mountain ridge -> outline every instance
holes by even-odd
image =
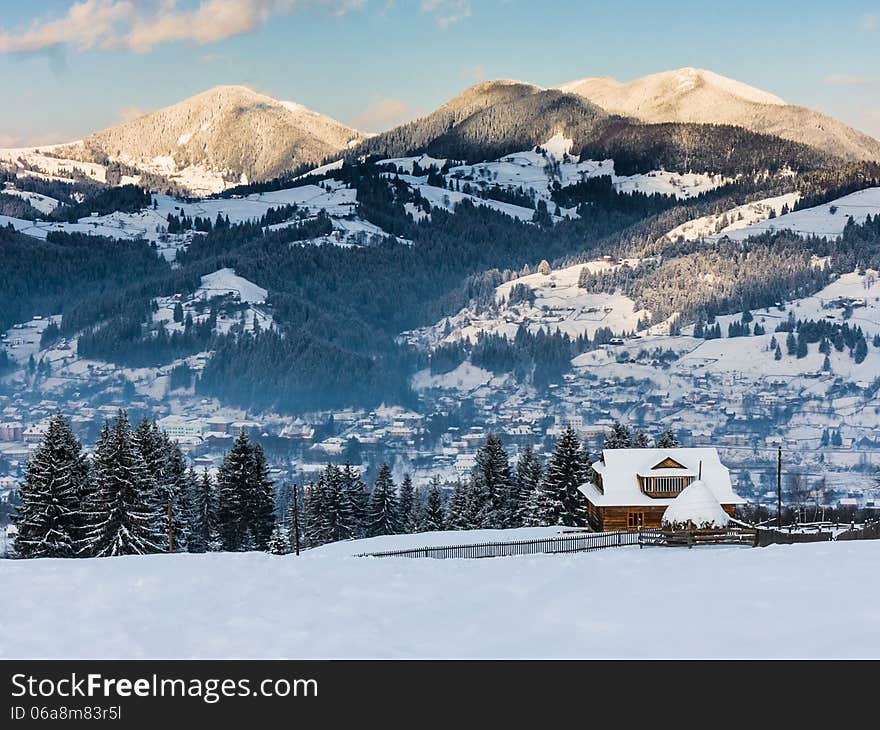
[[[773,94],[704,69],[688,67],[641,77],[628,82],[620,82],[610,77],[589,77],[557,85],[557,89],[589,99],[610,113],[631,117],[646,123],[682,123],[727,124],[805,144],[848,161],[880,160],[880,141],[829,116],[803,106],[788,103]]]

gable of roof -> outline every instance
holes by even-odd
[[[670,456],[666,456],[663,460],[653,466],[651,470],[662,469],[688,469]]]

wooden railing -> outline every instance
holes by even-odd
[[[455,558],[469,558],[502,557],[520,555],[549,554],[581,552],[617,547],[640,545],[640,536],[659,533],[659,530],[629,530],[627,531],[576,534],[526,540],[489,542],[443,546],[430,546],[408,549],[363,553],[359,557]]]

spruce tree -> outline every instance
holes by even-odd
[[[326,483],[323,479],[308,485],[304,491],[303,506],[303,542],[306,547],[316,547],[332,541],[332,527],[328,515],[326,493]]]
[[[415,532],[414,525],[415,519],[414,510],[417,505],[415,490],[410,476],[407,472],[399,488],[397,501],[401,530],[406,533],[410,533]]]
[[[380,467],[372,492],[368,508],[368,529],[370,536],[375,536],[397,534],[400,528],[399,514],[394,484],[390,468],[387,463],[383,463]]]
[[[253,449],[243,428],[224,458],[217,475],[218,529],[223,551],[237,551],[243,549],[249,526],[248,522],[249,494],[255,470],[254,466]]]
[[[531,504],[535,494],[541,483],[543,468],[540,460],[531,445],[527,445],[523,450],[517,462],[516,479],[516,511],[515,526],[522,526],[527,524],[532,509]]]
[[[112,426],[106,427],[96,446],[93,471],[95,488],[88,510],[91,520],[82,550],[87,554],[98,557],[161,552],[167,545],[161,515],[156,512],[156,485],[134,437],[125,411],[121,410]]]
[[[263,551],[267,550],[275,522],[275,511],[274,484],[269,475],[269,469],[263,448],[260,444],[255,444],[253,451],[253,475],[246,498],[246,519],[253,537],[255,549]]]
[[[279,520],[275,525],[269,541],[268,549],[270,553],[277,555],[284,555],[290,552],[290,538],[289,529]]]
[[[437,531],[445,529],[442,502],[442,497],[439,476],[434,476],[429,485],[424,509],[422,518],[421,531]]]
[[[580,443],[574,431],[569,427],[560,437],[547,468],[543,484],[544,511],[543,518],[549,521],[545,524],[553,524],[569,526],[582,526],[587,524],[587,507],[585,499],[578,489],[586,480],[587,466],[584,462]]]
[[[12,519],[18,529],[15,541],[16,555],[21,558],[59,557],[73,557],[76,553],[80,534],[80,500],[88,475],[88,466],[79,443],[66,419],[59,413],[50,420],[46,433],[27,465],[19,491],[20,502]]]
[[[618,421],[614,423],[609,434],[605,436],[603,448],[607,449],[630,448],[632,445],[632,435],[629,429]]]
[[[338,541],[356,537],[357,527],[351,500],[346,490],[347,486],[343,472],[335,465],[329,464],[325,469],[320,478],[324,494],[327,525],[329,541]]]
[[[452,530],[456,530],[469,529],[471,526],[468,521],[467,517],[468,487],[460,478],[455,485],[447,505],[444,521],[445,529]]]
[[[671,428],[667,429],[661,434],[656,443],[657,448],[676,448],[680,447],[680,443],[674,431]]]
[[[499,438],[491,433],[477,452],[475,465],[471,477],[471,503],[469,509],[469,515],[474,527],[495,528],[508,527],[514,522],[517,508],[515,487],[509,463],[509,458]]]
[[[341,470],[341,476],[343,491],[348,503],[348,510],[351,521],[351,537],[360,538],[367,536],[367,511],[369,500],[369,494],[366,484],[357,470],[353,468],[350,464],[346,463]]]
[[[202,474],[201,478],[194,480],[190,497],[191,503],[191,517],[190,550],[194,552],[204,552],[215,549],[211,546],[220,543],[220,534],[218,528],[218,502],[215,487],[206,468]]]

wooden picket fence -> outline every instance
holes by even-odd
[[[597,533],[587,532],[569,535],[525,540],[490,542],[444,546],[429,546],[407,549],[366,553],[359,554],[358,557],[397,557],[420,558],[481,558],[526,555],[583,552],[618,547],[640,545],[640,539],[661,531],[648,529]]]

